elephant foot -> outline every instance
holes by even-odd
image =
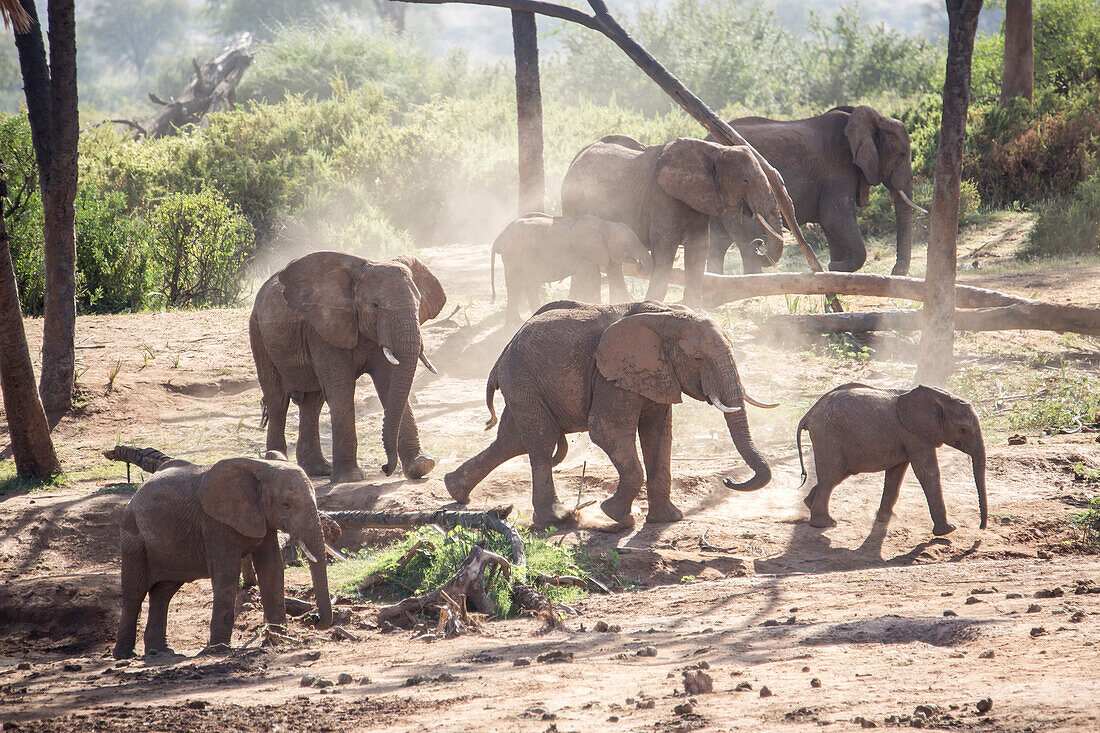
[[[112,653],[113,658],[119,660],[126,659],[130,659],[136,656],[134,651],[133,644],[128,645],[122,645],[116,644]]]
[[[151,648],[147,647],[145,651],[145,657],[150,657],[161,656],[165,657],[178,656],[183,656],[178,654],[166,644],[162,645],[158,645]]]
[[[232,649],[229,643],[210,643],[199,652],[199,656],[224,656],[230,654]]]
[[[298,464],[308,476],[329,476],[332,472],[332,467],[331,463],[322,457],[300,457],[297,461]]]
[[[617,493],[600,503],[601,509],[604,514],[621,524],[630,526],[634,526],[634,519],[632,515],[631,510],[634,499],[634,495],[626,496],[621,494]]]
[[[837,526],[837,522],[827,513],[823,515],[819,514],[811,514],[810,522],[809,522],[812,527],[823,529],[831,528]]]
[[[404,475],[410,479],[421,479],[428,475],[435,467],[436,463],[435,459],[429,456],[421,454],[405,465],[404,470]]]
[[[548,507],[536,507],[534,512],[533,523],[535,527],[560,527],[573,524],[577,521],[576,513],[572,510],[568,510],[558,502],[555,502]]]
[[[670,502],[656,504],[651,504],[647,514],[646,523],[670,523],[678,521],[683,518],[683,513]]]
[[[469,503],[469,497],[473,487],[462,487],[459,482],[456,472],[449,472],[444,477],[444,483],[447,490],[451,497],[458,503],[464,505]]]
[[[955,530],[955,526],[946,522],[934,524],[933,532],[934,536],[943,536],[949,534]]]
[[[892,276],[907,276],[909,272],[910,267],[909,263],[901,264],[899,263],[894,266],[891,272]]]
[[[887,513],[880,512],[876,513],[875,523],[888,524],[891,520],[893,516],[892,511]]]
[[[361,469],[357,466],[353,466],[341,468],[335,468],[331,475],[333,484],[338,484],[364,481],[364,475]]]

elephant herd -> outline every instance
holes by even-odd
[[[684,138],[652,148],[617,134],[587,146],[573,161],[562,185],[563,217],[532,213],[510,223],[492,247],[505,263],[509,320],[518,320],[520,297],[535,311],[505,347],[487,377],[486,404],[497,436],[487,447],[445,475],[444,486],[456,503],[467,504],[475,487],[500,464],[520,454],[530,457],[535,524],[560,526],[576,518],[557,499],[552,469],[566,457],[568,433],[587,432],[618,471],[617,487],[600,508],[624,528],[633,524],[632,504],[645,485],[648,523],[675,522],[684,516],[671,499],[672,406],[686,395],[721,411],[733,444],[753,474],[741,484],[725,478],[728,488],[751,492],[770,483],[772,470],[750,435],[745,405],[774,408],[747,395],[728,338],[718,322],[687,307],[700,302],[706,257],[720,264],[731,239],[738,243],[747,272],[778,258],[782,251],[781,220],[757,160],[746,148]],[[422,447],[409,396],[418,364],[437,372],[424,350],[420,326],[440,313],[447,299],[442,284],[427,266],[411,255],[380,263],[341,252],[321,251],[298,258],[270,277],[258,291],[248,328],[267,420],[266,459],[236,458],[205,466],[170,460],[137,491],[122,515],[122,612],[114,656],[132,656],[141,604],[149,596],[146,653],[167,650],[166,619],[169,600],[186,581],[211,577],[214,593],[210,645],[229,644],[242,559],[252,558],[267,623],[285,624],[279,531],[299,539],[310,562],[321,625],[331,624],[322,522],[309,476],[331,476],[332,484],[360,481],[353,395],[358,377],[369,374],[383,408],[384,473],[423,479],[437,463]],[[849,383],[823,396],[796,426],[800,459],[802,430],[810,432],[817,472],[806,500],[813,527],[834,526],[827,507],[834,486],[856,473],[885,471],[886,480],[878,521],[888,521],[909,464],[925,491],[936,535],[949,533],[935,449],[945,443],[972,456],[983,529],[986,523],[985,448],[973,406],[929,386],[894,392]],[[902,125],[866,107],[838,108],[812,119],[780,123],[753,117],[733,123],[781,172],[804,221],[820,221],[830,243],[833,269],[857,269],[865,256],[854,214],[871,184],[883,183],[894,192],[898,218],[898,269],[908,268],[911,183],[908,140]],[[685,306],[662,303],[677,247],[685,247]],[[622,265],[651,273],[647,300],[628,303]],[[571,298],[538,306],[539,283],[571,276]],[[300,411],[295,467],[285,460],[287,415],[291,401]],[[322,453],[318,417],[327,402],[332,420],[332,463]],[[600,269],[607,271],[612,305],[599,304]],[[498,390],[506,402],[498,420],[493,397]]]

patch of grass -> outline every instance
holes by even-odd
[[[1087,467],[1084,463],[1078,462],[1073,466],[1072,470],[1076,480],[1081,482],[1092,483],[1100,483],[1100,470]]]
[[[63,487],[68,483],[66,475],[61,473],[45,479],[21,477],[17,474],[14,460],[0,462],[0,495],[22,493],[38,490]]]
[[[1080,430],[1082,426],[1094,423],[1100,411],[1100,385],[1097,380],[1082,374],[1073,374],[1064,369],[1059,379],[1047,385],[1049,394],[1014,412],[1009,423],[1016,429],[1033,430],[1038,429],[1050,434]]]
[[[427,593],[440,587],[450,578],[477,540],[486,540],[486,549],[510,559],[510,549],[506,539],[497,533],[458,528],[442,534],[435,528],[423,527],[409,532],[399,541],[383,548],[362,550],[346,562],[329,567],[330,583],[335,591],[354,597],[366,597],[361,583],[368,577],[374,575],[382,576],[384,581],[372,587],[403,597]],[[569,575],[586,579],[595,564],[587,553],[572,547],[555,545],[547,541],[547,536],[539,536],[520,526],[518,530],[523,539],[528,565],[526,571],[514,567],[510,581],[497,571],[486,586],[502,617],[515,615],[510,588],[515,580],[532,583],[533,574],[552,576]],[[584,590],[573,587],[546,586],[537,588],[554,603],[567,602],[585,594]],[[397,567],[398,562],[416,543],[425,543],[404,566]]]
[[[1100,551],[1100,497],[1092,498],[1086,509],[1071,516],[1070,523],[1082,530],[1083,534],[1082,540],[1084,545],[1096,551]]]

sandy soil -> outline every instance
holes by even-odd
[[[822,392],[847,380],[899,386],[912,378],[912,339],[887,337],[875,359],[850,358],[827,347],[779,345],[755,333],[758,315],[792,309],[782,297],[725,307],[714,315],[731,329],[745,383],[755,395],[784,403],[778,410],[749,413],[755,438],[774,465],[774,482],[759,493],[734,495],[721,487],[721,476],[746,474],[714,409],[696,403],[676,406],[674,448],[675,499],[687,516],[676,525],[644,526],[644,502],[636,503],[637,528],[615,533],[595,505],[582,511],[581,526],[559,534],[562,541],[620,553],[618,579],[628,590],[580,600],[562,630],[547,631],[536,618],[486,622],[483,632],[449,640],[376,628],[372,604],[339,604],[343,625],[359,639],[343,642],[294,622],[295,646],[259,648],[261,616],[252,592],[242,592],[234,652],[223,656],[196,656],[205,643],[210,607],[209,583],[189,584],[174,600],[168,640],[183,656],[115,662],[109,658],[117,615],[117,519],[131,492],[122,465],[105,462],[99,452],[121,440],[201,462],[263,450],[259,403],[246,333],[247,309],[80,318],[81,408],[54,429],[70,483],[64,488],[0,494],[0,721],[19,730],[428,730],[663,730],[902,726],[994,730],[1096,730],[1100,671],[1100,558],[1082,552],[1068,519],[1098,487],[1074,480],[1074,464],[1100,470],[1100,449],[1095,431],[1055,436],[1013,428],[1013,420],[1045,398],[999,399],[1030,380],[1097,379],[1100,347],[1088,339],[1029,333],[959,336],[960,388],[979,398],[988,427],[990,524],[981,531],[968,458],[945,448],[940,453],[949,514],[958,531],[935,539],[920,487],[909,474],[890,527],[872,524],[883,477],[850,478],[833,495],[838,527],[822,532],[806,524],[792,426]],[[316,484],[322,509],[432,509],[449,505],[441,476],[485,444],[484,376],[505,342],[500,304],[488,304],[488,245],[426,250],[421,255],[442,278],[458,314],[426,330],[429,352],[442,374],[418,376],[415,407],[426,445],[440,461],[432,476],[419,483],[373,475],[359,485]],[[959,266],[965,281],[1049,301],[1100,303],[1100,262],[1022,267],[1009,256],[1022,237],[1020,219],[1011,217],[964,237],[960,252],[982,247],[977,270],[965,256]],[[599,500],[615,487],[613,467],[584,435],[575,435],[555,477],[562,497]],[[527,461],[516,458],[491,475],[473,494],[474,508],[510,504],[531,516]],[[360,382],[360,462],[369,471],[381,463],[379,403]],[[714,693],[685,697],[682,672],[703,667],[713,677]],[[335,680],[343,672],[353,681],[328,688],[299,686],[304,674]],[[551,649],[573,655],[563,664],[536,661]],[[292,568],[287,584],[308,586],[308,572]],[[1026,445],[1007,445],[1013,432],[1029,433]],[[621,628],[618,632],[593,631],[599,620]],[[41,323],[27,321],[35,350]]]

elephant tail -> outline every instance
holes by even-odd
[[[497,425],[498,419],[495,409],[494,402],[494,397],[498,387],[496,371],[495,365],[487,380],[486,387],[486,404],[491,418],[485,423],[485,430],[488,430]]]
[[[564,460],[568,452],[568,443],[565,435],[563,432],[559,437],[552,460],[552,466],[557,466]]]
[[[796,444],[799,456],[801,473],[801,478],[802,484],[805,484],[807,477],[807,472],[805,468],[802,450],[801,437],[802,432],[807,429],[805,422],[808,413],[798,422],[796,429]]]

